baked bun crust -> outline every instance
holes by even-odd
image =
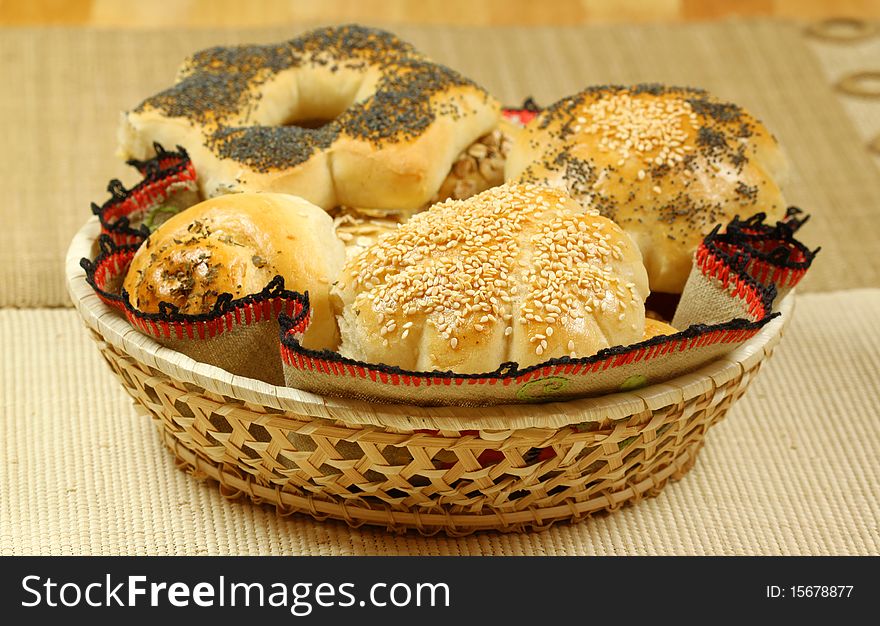
[[[643,339],[646,340],[657,336],[674,334],[680,332],[670,325],[662,321],[648,317],[645,318],[645,329]]]
[[[478,373],[496,370],[502,362],[514,361],[525,367],[561,356],[586,356],[608,346],[641,342],[644,330],[644,300],[648,294],[647,279],[638,248],[616,224],[582,207],[561,190],[516,184],[498,186],[465,200],[448,200],[420,213],[346,263],[337,287],[342,354],[354,359],[412,369]]]
[[[386,32],[355,26],[318,29],[282,44],[209,48],[184,61],[174,86],[144,101],[134,110],[124,114],[119,132],[119,152],[125,158],[143,159],[153,155],[153,143],[187,148],[198,173],[202,193],[207,197],[238,191],[270,191],[296,194],[328,210],[339,205],[412,211],[425,205],[438,190],[459,153],[498,125],[501,107],[483,89],[449,68],[429,61],[409,44]]]
[[[681,293],[692,265],[692,256],[703,237],[717,224],[764,211],[770,219],[782,219],[786,206],[779,186],[786,173],[786,162],[775,139],[760,122],[738,106],[718,100],[702,90],[654,85],[593,87],[558,102],[539,114],[515,139],[505,165],[505,180],[548,184],[566,189],[576,200],[616,222],[633,237],[642,252],[652,291]]]
[[[305,346],[315,348],[335,348],[338,343],[338,334],[329,299],[329,291],[343,265],[345,257],[344,246],[335,235],[331,218],[320,208],[298,197],[280,194],[250,193],[223,196],[202,202],[174,216],[157,228],[135,253],[123,283],[131,305],[143,313],[160,313],[160,302],[170,303],[186,314],[202,314],[211,312],[220,294],[230,293],[235,299],[261,292],[276,274],[284,276],[286,289],[308,293],[313,311],[311,324],[303,340]]]

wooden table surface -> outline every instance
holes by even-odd
[[[0,0],[0,25],[75,25],[108,28],[223,27],[253,27],[277,25],[285,22],[356,21],[378,21],[390,23],[478,25],[568,25],[606,22],[687,21],[714,19],[736,16],[816,20],[834,17],[854,17],[866,19],[880,19],[880,0],[464,0],[248,0],[151,0],[147,2],[128,0]]]

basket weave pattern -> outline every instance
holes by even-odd
[[[374,523],[396,531],[415,529],[427,535],[442,531],[457,536],[488,528],[509,531],[544,528],[559,520],[577,520],[658,494],[669,479],[678,480],[692,467],[709,426],[722,419],[733,402],[743,393],[763,362],[759,360],[725,383],[689,399],[625,417],[560,428],[523,428],[504,431],[447,430],[422,432],[347,423],[258,405],[212,393],[192,384],[178,381],[116,349],[92,329],[91,333],[109,365],[141,409],[150,415],[180,465],[198,477],[217,480],[225,497],[248,496],[255,501],[274,504],[281,515],[302,511],[315,517],[341,519],[354,526]]]

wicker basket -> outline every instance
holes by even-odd
[[[336,518],[355,526],[372,523],[396,531],[415,529],[427,535],[442,531],[455,536],[488,529],[515,531],[544,528],[560,520],[574,521],[658,494],[669,479],[678,480],[693,466],[709,426],[720,420],[745,390],[778,341],[793,311],[793,294],[786,297],[779,307],[782,314],[729,356],[691,374],[638,390],[576,401],[463,409],[371,404],[320,396],[233,375],[165,348],[129,326],[126,320],[101,302],[86,281],[78,260],[93,253],[99,226],[93,219],[74,237],[66,260],[68,288],[74,303],[107,362],[142,412],[150,415],[179,464],[197,477],[216,480],[226,498],[246,495],[257,502],[274,504],[281,515],[301,511],[319,519]]]

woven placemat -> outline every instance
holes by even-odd
[[[805,30],[806,40],[811,50],[818,59],[825,76],[855,127],[866,147],[870,146],[871,155],[876,164],[880,165],[880,23],[866,23],[867,35],[863,38],[848,40],[825,39],[810,35],[810,29]]]
[[[0,310],[0,345],[5,346],[0,368],[0,397],[3,401],[0,437],[0,554],[91,554],[212,555],[267,554],[581,555],[686,554],[807,555],[880,554],[880,434],[876,428],[880,393],[875,374],[880,368],[880,335],[871,331],[880,313],[880,289],[799,296],[792,324],[777,351],[724,421],[712,428],[694,470],[656,497],[606,516],[533,534],[484,533],[464,538],[396,536],[374,528],[352,529],[340,522],[317,522],[305,516],[278,517],[273,509],[221,498],[217,485],[202,483],[176,469],[150,419],[138,415],[71,310]]]
[[[400,26],[393,29],[435,58],[476,79],[506,103],[515,103],[532,94],[544,105],[593,83],[655,81],[701,86],[751,109],[775,131],[794,162],[794,178],[789,187],[789,201],[807,208],[815,217],[802,233],[806,241],[823,245],[825,252],[803,284],[801,292],[880,285],[880,265],[866,262],[880,233],[880,175],[798,27],[778,22],[733,21],[683,25],[610,25],[564,28],[461,28]],[[144,32],[73,29],[1,29],[0,48],[7,84],[16,86],[0,93],[0,131],[7,147],[0,155],[0,174],[6,194],[0,210],[0,306],[39,307],[68,305],[61,272],[65,246],[87,216],[89,203],[106,199],[105,184],[112,176],[134,181],[114,155],[116,128],[119,112],[171,83],[176,68],[186,54],[209,45],[250,41],[272,41],[293,37],[305,26],[253,31],[180,31]]]

